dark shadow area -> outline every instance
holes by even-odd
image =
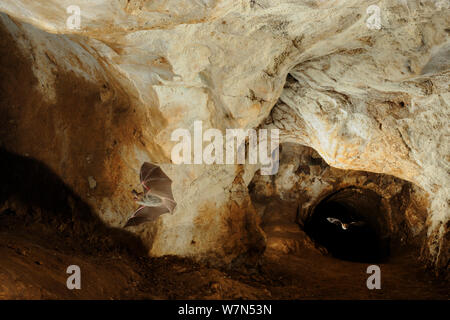
[[[69,239],[75,247],[91,253],[99,251],[118,250],[134,255],[145,255],[147,250],[139,238],[135,235],[125,230],[106,226],[84,201],[69,188],[53,171],[40,161],[8,152],[4,148],[0,148],[0,229],[10,229],[16,226],[21,228],[30,225],[40,225],[54,233],[58,233]],[[21,208],[20,212],[16,212],[17,207]]]
[[[61,165],[62,172],[67,171],[72,180],[95,175],[99,184],[105,177],[103,161],[118,162],[119,150],[116,146],[124,141],[133,141],[133,128],[130,124],[135,122],[126,111],[130,107],[127,98],[120,87],[107,77],[97,79],[99,83],[89,81],[55,64],[53,72],[55,78],[56,102],[48,102],[39,88],[41,82],[33,72],[35,56],[39,48],[34,48],[33,39],[27,39],[23,34],[30,26],[16,21],[4,14],[0,14],[0,98],[0,229],[15,235],[32,235],[36,238],[47,237],[46,244],[63,239],[73,248],[92,253],[113,250],[146,256],[147,250],[140,239],[130,232],[119,228],[111,228],[104,224],[94,211],[63,180],[44,163],[33,158],[18,155],[27,152],[40,159],[59,159],[64,156],[71,159]],[[34,28],[36,39],[50,39],[49,43],[68,40],[62,35],[53,35]],[[97,199],[106,198],[114,192],[114,184],[104,184],[103,188],[95,190]],[[101,96],[107,83],[112,98],[103,103]],[[24,37],[26,48],[18,46],[19,37]],[[103,159],[90,163],[85,160],[87,155],[92,159]],[[113,172],[119,182],[120,169]]]
[[[384,225],[382,208],[379,196],[372,191],[354,188],[349,188],[337,192],[323,199],[314,209],[311,215],[305,223],[305,232],[315,241],[326,248],[334,257],[345,260],[361,262],[376,263],[383,262],[387,260],[389,256],[389,238],[383,232]]]

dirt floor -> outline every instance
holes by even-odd
[[[133,256],[121,247],[114,247],[98,250],[84,247],[63,233],[47,228],[41,223],[20,217],[9,211],[3,211],[0,215],[0,299],[450,299],[448,283],[437,280],[424,270],[416,260],[416,256],[413,251],[397,253],[388,263],[381,264],[381,290],[368,290],[366,286],[367,274],[367,264],[342,261],[322,254],[315,248],[305,246],[293,253],[284,253],[276,245],[296,238],[291,233],[286,240],[280,236],[275,240],[276,234],[268,232],[268,248],[258,267],[236,269],[218,269],[198,264],[186,259],[168,257],[155,259]],[[69,265],[78,265],[81,269],[81,290],[69,290],[66,286],[67,277],[66,270]]]

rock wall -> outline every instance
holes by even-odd
[[[251,252],[260,252],[264,246],[264,236],[259,227],[257,217],[248,197],[247,186],[257,168],[252,166],[169,165],[171,148],[170,135],[175,128],[192,128],[194,120],[202,120],[205,128],[280,128],[282,141],[311,146],[332,166],[343,169],[361,170],[392,175],[414,183],[429,194],[427,259],[432,265],[446,268],[449,255],[449,128],[449,8],[432,1],[317,1],[311,0],[203,1],[175,1],[73,0],[43,1],[5,0],[0,3],[1,21],[6,39],[2,46],[2,144],[6,149],[41,160],[51,168],[109,224],[120,227],[134,207],[130,190],[138,183],[137,171],[143,161],[163,163],[163,168],[174,181],[174,193],[178,206],[174,214],[135,230],[148,244],[152,255],[175,254],[228,262]],[[70,15],[65,9],[76,4],[81,10],[80,29],[69,29],[66,23]],[[380,7],[380,29],[368,28],[369,5]]]

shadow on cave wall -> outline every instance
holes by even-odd
[[[80,249],[89,252],[115,250],[143,256],[148,250],[136,235],[122,229],[107,227],[91,209],[88,204],[82,201],[53,171],[40,161],[9,152],[3,148],[0,149],[0,230],[8,229],[30,225],[39,225],[50,230],[70,237],[71,243]]]
[[[55,78],[56,101],[50,102],[46,100],[40,87],[46,85],[45,80],[36,77],[33,65],[37,49],[29,38],[22,39],[25,45],[20,45],[12,30],[16,30],[19,34],[27,28],[32,28],[36,37],[35,42],[41,38],[56,42],[65,36],[52,35],[19,22],[0,12],[0,101],[0,227],[4,229],[16,221],[36,225],[40,223],[44,228],[61,231],[77,240],[72,242],[92,251],[95,247],[120,248],[140,254],[148,252],[140,240],[127,231],[107,227],[80,196],[88,193],[97,199],[111,196],[119,184],[122,171],[118,145],[127,143],[134,144],[140,132],[134,125],[139,112],[134,112],[122,88],[109,77],[101,76],[96,81],[89,81],[56,65],[51,58],[51,50],[47,54],[48,64],[44,67],[49,69]],[[90,189],[85,179],[93,175],[101,188]],[[104,165],[111,162],[115,167]],[[60,177],[72,186],[66,185]],[[58,169],[58,174],[51,167]]]

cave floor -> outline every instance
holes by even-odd
[[[58,233],[40,232],[39,226],[17,226],[0,227],[0,299],[446,299],[450,298],[448,283],[437,280],[424,270],[416,260],[414,253],[407,251],[397,255],[385,264],[380,264],[382,274],[381,281],[382,290],[368,290],[366,286],[366,272],[367,264],[342,261],[322,254],[316,250],[307,247],[298,254],[284,254],[269,247],[258,268],[242,268],[238,270],[226,270],[204,266],[188,260],[174,257],[152,258],[138,258],[119,251],[98,251],[89,253],[81,249],[68,237]],[[81,290],[68,290],[66,286],[66,270],[69,265],[78,265],[81,269]]]

